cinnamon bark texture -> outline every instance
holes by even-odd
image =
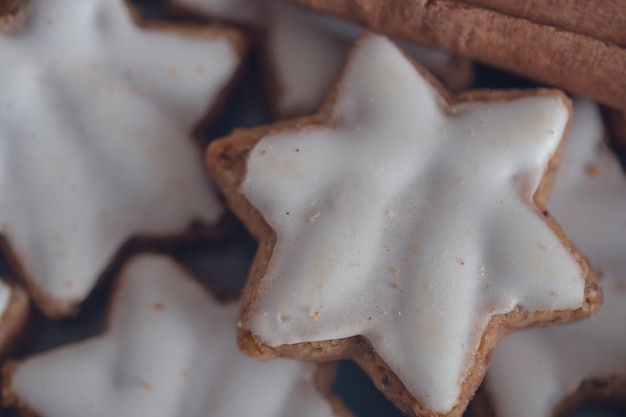
[[[609,106],[626,110],[626,77],[622,76],[626,68],[626,49],[620,46],[625,43],[626,31],[620,29],[626,24],[626,2],[620,0],[589,4],[579,0],[547,1],[545,8],[535,5],[539,0],[508,1],[482,0],[467,0],[480,6],[447,0],[289,0],[295,3],[364,24],[375,30],[435,48],[445,49],[472,59],[560,87],[574,94],[590,97]],[[584,18],[590,19],[584,24],[577,25]],[[607,13],[611,17],[606,21],[601,20]],[[488,4],[498,10],[487,9]],[[560,15],[555,15],[558,8]]]
[[[614,44],[626,48],[626,31],[623,27],[626,20],[626,0],[602,0],[601,2],[584,0],[456,0],[462,3],[493,10],[511,16],[529,20],[537,23],[555,27],[571,32],[582,34],[601,41]]]

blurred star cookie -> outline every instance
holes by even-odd
[[[617,160],[603,140],[603,127],[597,105],[585,100],[575,102],[574,121],[571,134],[566,143],[562,160],[548,208],[584,255],[588,256],[592,266],[598,271],[604,294],[603,304],[597,316],[573,324],[525,331],[505,337],[494,351],[485,386],[494,414],[499,417],[516,417],[520,416],[549,417],[572,408],[584,400],[601,399],[626,405],[626,293],[626,178]]]
[[[200,149],[191,137],[192,131],[208,113],[214,111],[240,65],[243,41],[239,33],[229,29],[147,22],[140,19],[134,9],[125,0],[32,0],[21,2],[23,22],[0,34],[0,110],[0,224],[3,248],[25,280],[38,306],[49,316],[58,317],[73,313],[90,292],[126,241],[133,236],[168,237],[180,236],[194,223],[216,225],[224,210],[204,171]]]
[[[354,40],[366,30],[352,23],[316,13],[275,0],[169,0],[168,3],[175,13],[190,16],[197,14],[254,28],[262,33],[265,71],[268,76],[269,92],[275,114],[281,118],[311,114],[319,107],[336,74],[340,69],[345,55]],[[447,53],[404,42],[400,44],[406,52],[429,69],[453,91],[469,88],[473,80],[473,69],[469,60],[459,58]]]
[[[329,417],[338,415],[351,416],[329,391],[332,378],[332,367],[284,359],[266,363],[245,357],[236,347],[238,303],[220,304],[180,266],[164,256],[142,255],[132,259],[124,266],[116,284],[106,330],[101,336],[9,363],[4,369],[4,405],[15,405],[28,415],[34,414],[41,417],[131,417],[142,416],[165,417],[236,417],[250,415],[257,417]]]

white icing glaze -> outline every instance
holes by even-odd
[[[492,315],[511,312],[517,305],[529,311],[580,308],[584,299],[584,283],[579,264],[561,243],[532,203],[533,195],[564,131],[570,113],[559,97],[545,96],[483,103],[475,102],[455,105],[449,117],[439,108],[440,96],[394,45],[384,37],[369,36],[357,44],[340,84],[332,127],[314,127],[274,134],[263,138],[251,152],[241,191],[277,234],[277,243],[256,299],[244,316],[244,326],[271,346],[342,338],[363,334],[421,404],[436,412],[448,412],[455,404],[485,326]]]
[[[11,288],[11,287],[4,282],[5,281],[0,280],[0,317],[2,316],[7,309],[9,305],[12,293]]]
[[[245,416],[266,417],[329,417],[333,415],[331,405],[315,388],[313,381],[316,365],[284,359],[270,362],[261,362],[239,353],[236,342],[237,303],[219,304],[197,283],[169,259],[152,254],[135,259],[124,269],[116,297],[108,332],[96,338],[31,357],[18,365],[11,378],[10,390],[41,417],[130,417],[134,416],[237,417]]]
[[[241,0],[235,1],[213,0],[173,0],[177,3],[207,15],[221,19],[242,20],[248,24],[261,25],[266,21],[270,57],[269,62],[276,75],[280,90],[276,103],[278,113],[283,116],[289,116],[309,114],[315,111],[321,103],[332,81],[340,69],[346,52],[353,41],[366,31],[361,27],[335,18],[325,16],[277,1],[269,0]],[[402,46],[412,57],[420,62],[444,80],[459,79],[468,80],[468,68],[453,68],[449,65],[452,58],[450,54],[403,42]]]
[[[273,1],[270,5],[272,19],[268,31],[270,62],[280,88],[276,103],[278,114],[291,116],[309,114],[317,110],[323,99],[333,79],[339,71],[352,40],[363,30],[355,26],[309,12],[303,9]]]
[[[26,26],[13,35],[0,35],[0,80],[0,192],[9,198],[0,199],[0,225],[27,274],[45,296],[68,303],[78,303],[84,299],[123,241],[135,234],[154,235],[180,233],[195,219],[208,223],[216,222],[223,210],[205,175],[200,149],[192,141],[190,132],[211,107],[238,67],[239,57],[230,39],[217,35],[212,37],[184,35],[172,31],[142,30],[136,26],[123,0],[31,0],[27,11]]]
[[[268,0],[172,0],[168,0],[175,4],[179,5],[196,12],[221,19],[248,24],[259,25],[267,19],[267,4]]]
[[[603,142],[603,130],[601,118],[597,107],[589,101],[580,100],[575,103],[574,121],[570,137],[565,147],[562,163],[548,207],[581,251],[602,274],[601,284],[604,290],[604,303],[599,313],[590,319],[572,324],[549,328],[524,331],[504,338],[494,351],[486,385],[498,417],[517,417],[522,416],[551,417],[555,407],[566,397],[574,393],[584,380],[626,374],[626,327],[623,322],[626,315],[626,261],[623,254],[626,243],[626,179],[617,160]]]

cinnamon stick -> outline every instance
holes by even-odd
[[[457,1],[503,13],[510,16],[519,18],[581,34],[622,47],[626,47],[626,0],[491,0],[457,0]]]
[[[507,15],[497,11],[447,0],[314,0],[290,0],[296,3],[363,24],[377,31],[435,48],[444,49],[469,58],[563,88],[571,93],[592,98],[609,106],[626,111],[626,49],[586,35],[531,21],[527,19]],[[593,2],[600,7],[603,2]],[[562,13],[568,13],[566,6]]]

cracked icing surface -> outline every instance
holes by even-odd
[[[122,273],[114,298],[109,330],[103,335],[87,341],[64,347],[26,359],[13,369],[8,389],[41,417],[130,417],[134,416],[237,417],[252,415],[256,417],[330,417],[334,415],[329,402],[314,387],[315,364],[284,359],[268,362],[261,362],[240,354],[236,343],[237,303],[220,304],[182,269],[168,258],[150,255],[132,259]]]
[[[331,125],[275,133],[261,139],[250,153],[246,175],[240,190],[277,234],[277,244],[248,312],[244,312],[244,326],[269,346],[336,339],[363,334],[420,404],[433,411],[444,413],[454,408],[489,318],[520,308],[531,312],[582,308],[585,282],[575,256],[563,245],[532,201],[545,171],[560,142],[570,114],[562,97],[546,95],[488,102],[469,102],[453,105],[449,115],[440,110],[440,96],[395,46],[383,37],[369,36],[357,44],[341,79]]]
[[[623,254],[626,243],[626,178],[616,158],[603,142],[603,127],[598,108],[592,102],[581,100],[575,103],[574,121],[571,134],[565,146],[561,165],[548,206],[551,212],[583,254],[589,257],[592,266],[599,271],[604,292],[604,301],[599,313],[590,319],[568,325],[524,331],[505,337],[494,350],[486,386],[498,417],[534,416],[539,417],[551,417],[557,404],[576,391],[583,380],[609,377],[613,375],[626,375],[626,327],[623,322],[626,315],[626,261]]]
[[[162,30],[138,28],[123,0],[31,0],[25,14],[25,25],[10,34],[0,34],[0,80],[0,191],[4,197],[0,202],[0,223],[2,231],[30,281],[48,299],[67,304],[77,304],[86,297],[120,245],[135,234],[154,235],[182,233],[194,219],[213,224],[224,211],[205,175],[200,151],[190,137],[191,131],[212,106],[237,69],[239,57],[232,39],[219,32],[199,36]]]

